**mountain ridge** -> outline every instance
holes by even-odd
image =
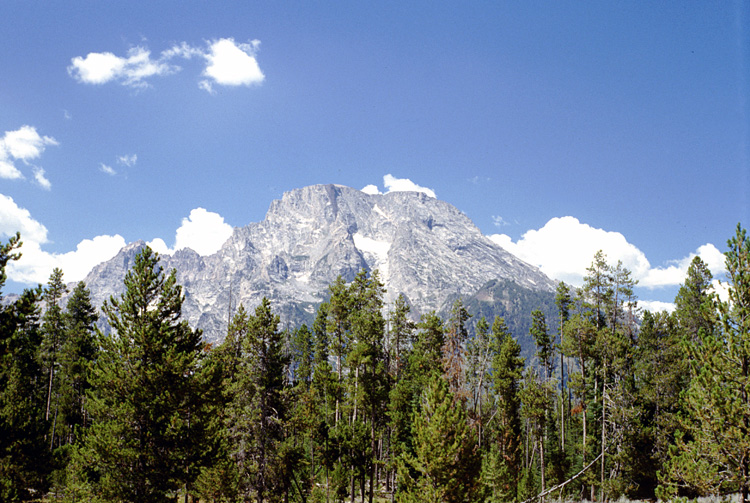
[[[309,186],[289,191],[271,203],[264,219],[236,229],[216,253],[204,257],[190,249],[181,249],[170,255],[161,255],[161,264],[167,272],[174,268],[185,293],[183,316],[194,327],[203,329],[208,341],[221,341],[231,312],[241,303],[250,308],[258,304],[263,296],[268,297],[284,322],[294,325],[311,319],[317,305],[326,299],[328,285],[339,276],[350,282],[361,269],[377,270],[386,286],[386,305],[402,293],[411,305],[415,316],[431,311],[446,312],[455,298],[472,296],[491,280],[508,280],[527,290],[551,293],[556,284],[536,268],[520,260],[486,237],[464,213],[448,203],[419,192],[391,192],[384,194],[370,194],[342,185],[327,184]],[[147,244],[141,240],[127,245],[112,259],[96,266],[84,280],[92,293],[92,299],[98,307],[108,297],[123,292],[122,280],[137,251]]]

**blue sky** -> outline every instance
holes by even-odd
[[[9,292],[46,279],[53,266],[62,266],[68,280],[80,280],[93,263],[112,255],[122,244],[142,238],[165,252],[184,246],[202,247],[201,253],[211,253],[234,227],[261,220],[271,201],[291,189],[319,182],[386,191],[421,186],[465,212],[487,235],[556,278],[576,283],[597,249],[603,248],[612,262],[620,258],[641,280],[641,301],[671,302],[691,256],[699,252],[719,275],[722,252],[737,223],[750,223],[750,137],[748,121],[750,13],[744,2],[264,2],[36,2],[8,0],[0,6],[0,236],[23,231],[25,257],[10,270]]]

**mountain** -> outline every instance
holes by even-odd
[[[372,271],[377,269],[387,289],[385,302],[390,303],[403,293],[411,305],[415,316],[433,310],[445,314],[457,297],[471,300],[473,311],[490,311],[502,306],[487,297],[492,285],[510,285],[514,298],[544,298],[547,305],[554,296],[555,284],[538,269],[520,260],[484,236],[468,217],[450,204],[417,192],[396,192],[372,195],[341,185],[316,185],[286,192],[280,200],[273,201],[263,221],[238,228],[217,253],[203,257],[188,248],[161,257],[165,270],[175,269],[186,296],[182,314],[193,327],[202,328],[206,339],[212,342],[223,339],[231,309],[242,303],[251,311],[266,295],[283,321],[293,325],[311,320],[316,306],[326,299],[327,287],[340,275],[349,282],[363,268]],[[85,279],[96,305],[123,291],[122,281],[135,256],[146,243],[136,242],[125,247],[112,259],[95,267]]]

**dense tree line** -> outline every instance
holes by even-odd
[[[108,335],[96,329],[97,314],[84,283],[68,293],[61,270],[54,270],[46,286],[26,290],[16,301],[0,306],[0,501],[40,500],[157,502],[161,501],[434,502],[519,502],[550,499],[674,498],[738,492],[746,503],[750,486],[750,239],[739,225],[726,253],[728,301],[718,299],[710,272],[699,257],[693,260],[670,313],[640,312],[633,290],[636,282],[623,264],[609,264],[601,251],[594,257],[581,289],[559,283],[556,296],[557,316],[554,332],[541,310],[532,312],[529,332],[537,353],[527,362],[503,318],[473,318],[459,299],[445,320],[430,312],[415,323],[403,296],[388,311],[384,307],[384,288],[377,273],[360,272],[349,284],[339,277],[331,286],[310,327],[283,328],[268,299],[252,310],[240,305],[232,315],[224,342],[211,348],[180,316],[184,296],[173,272],[162,271],[157,254],[145,247],[125,278],[126,293],[106,301],[101,310],[112,330]],[[18,234],[0,248],[0,289],[6,281],[5,267],[21,255]]]

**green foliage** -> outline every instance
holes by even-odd
[[[713,278],[702,260],[694,259],[677,296],[675,313],[639,313],[633,289],[636,283],[621,263],[609,265],[602,251],[596,254],[579,291],[561,283],[555,294],[510,299],[517,286],[494,281],[477,297],[455,302],[446,320],[431,312],[414,324],[406,298],[399,296],[389,313],[384,310],[384,289],[377,272],[336,279],[309,326],[279,331],[279,317],[265,298],[252,314],[239,305],[223,343],[212,349],[181,319],[182,293],[173,273],[164,276],[156,254],[146,247],[125,279],[126,292],[102,307],[114,334],[95,333],[97,314],[85,285],[78,283],[64,306],[63,272],[55,269],[46,288],[37,288],[0,307],[0,502],[44,497],[69,501],[161,501],[179,499],[213,501],[383,501],[471,501],[512,502],[536,497],[545,489],[564,482],[549,498],[679,497],[737,492],[748,501],[750,465],[750,240],[739,225],[726,254],[729,301],[721,302],[712,291]],[[0,287],[5,280],[5,265],[19,257],[17,236],[0,248]],[[494,317],[491,328],[482,314],[493,304],[513,313],[528,312],[525,322]],[[480,313],[470,325],[470,312]]]
[[[691,358],[693,378],[684,397],[687,412],[673,448],[665,479],[665,493],[674,494],[683,484],[701,494],[716,494],[729,490],[738,491],[743,502],[748,501],[750,490],[750,243],[745,230],[738,225],[735,236],[728,242],[728,250],[725,254],[727,274],[729,279],[728,302],[718,302],[720,317],[720,330],[707,331],[705,324],[699,323],[698,340],[689,340],[687,345]],[[699,302],[699,312],[705,302]]]
[[[156,255],[147,247],[136,257],[134,266],[125,277],[126,290],[119,299],[110,298],[102,308],[114,332],[112,336],[99,335],[100,352],[91,379],[92,386],[88,402],[93,424],[87,431],[82,445],[75,454],[71,479],[77,481],[72,496],[117,501],[163,501],[180,488],[189,485],[198,473],[195,467],[201,456],[201,446],[194,443],[200,436],[204,412],[203,401],[209,390],[201,388],[199,379],[202,348],[200,332],[191,330],[185,321],[179,321],[183,299],[181,288],[176,284],[174,271],[165,277]]]
[[[415,415],[413,424],[415,449],[414,455],[403,455],[400,473],[401,483],[398,501],[403,502],[434,501],[447,502],[468,502],[477,501],[481,490],[479,479],[481,467],[481,459],[477,450],[475,431],[468,426],[464,409],[456,404],[456,399],[449,389],[448,383],[442,378],[436,377],[430,381],[421,398],[422,406],[419,414]]]
[[[29,500],[46,490],[49,484],[47,476],[51,468],[49,445],[46,440],[47,426],[44,416],[46,404],[46,382],[40,363],[40,347],[42,339],[40,328],[40,311],[38,305],[42,295],[41,288],[25,290],[21,296],[12,303],[0,306],[0,501],[18,501]],[[0,248],[0,289],[7,278],[5,269],[9,262],[19,258],[20,236],[16,235]]]
[[[557,312],[555,302],[555,294],[547,291],[533,290],[521,286],[511,280],[504,280],[498,279],[490,281],[484,285],[473,295],[466,298],[464,304],[468,312],[475,320],[483,317],[488,320],[494,320],[496,316],[503,318],[510,332],[516,339],[521,347],[523,357],[530,359],[535,351],[535,344],[529,333],[531,326],[531,313],[535,310],[542,310],[549,323],[550,330],[554,331],[558,330]],[[450,312],[441,313],[447,318]]]
[[[493,501],[515,501],[518,494],[519,475],[522,468],[522,456],[521,387],[524,365],[524,359],[520,356],[521,348],[510,333],[502,318],[496,317],[493,323],[491,332],[493,353],[491,387],[496,400],[494,422],[489,422],[487,435],[490,448],[486,457],[483,480],[488,488]]]
[[[462,400],[466,398],[464,365],[466,354],[466,345],[468,338],[468,331],[467,322],[470,316],[463,304],[461,299],[457,299],[454,303],[450,316],[447,323],[444,342],[442,350],[443,371],[449,385],[452,393]]]
[[[553,337],[550,337],[545,317],[543,312],[535,309],[532,313],[532,324],[530,329],[530,333],[534,340],[537,347],[537,357],[540,365],[544,371],[544,377],[546,381],[551,378],[553,369],[555,364],[554,343]]]

